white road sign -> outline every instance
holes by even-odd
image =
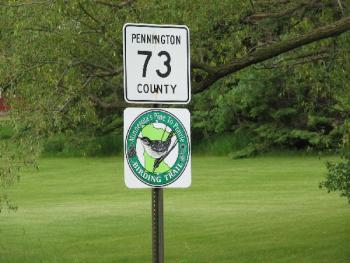
[[[134,24],[129,23],[124,25],[123,32],[124,74],[124,92],[125,100],[130,103],[141,103],[184,104],[190,102],[190,59],[189,36],[189,30],[186,26],[170,25]]]
[[[142,108],[127,108],[124,112],[124,176],[126,187],[133,188],[166,187],[173,188],[185,188],[190,186],[191,182],[190,116],[190,112],[186,109],[181,109],[169,108],[165,109],[157,108],[150,109]]]

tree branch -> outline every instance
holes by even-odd
[[[81,10],[91,19],[96,23],[100,25],[101,24],[99,20],[92,15],[92,14],[88,12],[86,8],[84,7],[80,1],[78,1],[78,4]]]
[[[34,5],[39,4],[46,4],[53,3],[56,1],[54,0],[48,0],[46,1],[40,1],[26,2],[14,4],[8,4],[0,3],[0,6],[11,7],[18,7]]]
[[[285,65],[282,65],[282,61],[275,63],[271,65],[259,67],[257,67],[255,68],[259,70],[262,69],[271,69],[278,68],[282,66],[293,67],[299,65],[317,61],[329,58],[330,56],[329,54],[325,53],[320,53],[310,56],[306,57],[306,56],[301,57],[294,61]],[[289,58],[288,60],[284,60],[286,61],[290,60]]]
[[[199,69],[204,71],[208,73],[215,73],[216,68],[200,62],[195,60],[193,60],[192,59],[191,64],[192,69]]]
[[[263,19],[267,18],[271,18],[275,19],[277,18],[288,17],[292,16],[295,12],[309,5],[313,5],[313,2],[309,3],[303,3],[297,6],[292,7],[288,9],[286,9],[280,12],[273,13],[269,13],[261,12],[252,14],[243,18],[244,23],[245,22],[249,22],[249,23],[257,21]]]
[[[341,0],[337,0],[338,5],[340,10],[342,14],[343,16],[344,14],[344,10]]]
[[[308,33],[286,40],[275,43],[263,48],[257,50],[241,58],[230,64],[225,65],[216,67],[214,72],[207,74],[209,75],[200,82],[194,86],[194,93],[198,93],[203,91],[207,89],[214,83],[220,79],[228,75],[250,66],[277,56],[305,45],[324,39],[337,36],[349,30],[350,30],[350,16],[337,21],[331,24],[314,30]]]
[[[133,0],[126,0],[126,1],[118,3],[113,3],[101,1],[96,1],[96,3],[110,7],[115,8],[121,8],[129,5],[133,2],[135,1]]]
[[[123,68],[117,68],[119,69],[104,67],[106,66],[95,64],[90,62],[84,61],[78,61],[80,62],[73,63],[72,66],[82,66],[82,68],[86,70],[90,76],[95,77],[111,77],[119,75],[123,70]]]
[[[89,99],[95,104],[101,108],[106,109],[112,109],[125,108],[126,106],[124,102],[121,102],[116,100],[112,102],[106,102],[102,100],[96,96],[92,95],[89,95]]]

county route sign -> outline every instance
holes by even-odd
[[[168,109],[155,108],[151,109],[141,108],[126,108],[124,112],[124,177],[126,186],[130,188],[164,187],[181,188],[189,187],[191,183],[191,165],[190,132],[190,112],[186,109],[166,108]]]
[[[190,100],[190,60],[189,37],[189,30],[186,26],[170,25],[134,24],[129,23],[124,25],[123,32],[124,74],[124,95],[126,102],[132,103],[187,104]]]

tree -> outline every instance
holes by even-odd
[[[350,156],[349,152],[346,153],[344,153],[342,157],[342,161],[336,163],[328,162],[327,165],[328,172],[326,178],[326,180],[320,183],[320,188],[326,188],[328,192],[332,192],[339,191],[341,196],[343,196],[347,198],[350,204]]]
[[[293,143],[293,138],[306,140],[308,144],[319,144],[315,135],[326,134],[320,140],[327,145],[329,135],[339,139],[343,134],[335,132],[335,127],[343,125],[343,118],[338,112],[346,112],[341,101],[342,86],[349,78],[337,72],[337,66],[349,65],[349,57],[344,48],[348,47],[349,34],[340,35],[350,29],[350,19],[347,5],[341,1],[327,0],[322,1],[288,0],[241,1],[223,0],[218,4],[213,2],[203,5],[202,1],[110,1],[40,1],[26,2],[8,1],[0,4],[0,14],[2,18],[0,41],[0,84],[12,106],[10,124],[14,131],[13,139],[2,141],[1,181],[7,189],[15,180],[13,169],[29,163],[34,164],[43,139],[58,133],[80,132],[96,135],[120,129],[122,122],[122,109],[126,106],[123,100],[122,73],[122,27],[125,22],[187,24],[191,31],[191,38],[193,101],[190,106],[193,111],[194,126],[200,134],[204,129],[210,132],[225,131],[248,127],[252,128],[259,143]],[[338,74],[337,90],[329,92],[329,86],[321,84],[335,78],[329,74]],[[320,102],[324,103],[321,116],[315,116]],[[214,124],[205,121],[203,117],[214,116]],[[293,103],[278,104],[286,98],[293,98]],[[317,79],[318,85],[310,84],[310,79]],[[281,77],[291,71],[295,72],[293,76]],[[297,92],[292,87],[293,83],[299,83]],[[251,80],[258,80],[259,85],[254,86]],[[271,137],[271,131],[277,129],[278,133]],[[248,95],[243,91],[247,88],[252,93]],[[307,110],[308,121],[303,121]],[[0,200],[7,200],[4,193]],[[268,112],[269,107],[277,112]],[[331,111],[337,104],[339,109]],[[224,91],[228,96],[221,96]],[[232,110],[236,113],[233,119]]]

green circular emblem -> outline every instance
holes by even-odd
[[[126,135],[125,150],[126,159],[131,170],[139,180],[148,185],[157,187],[169,185],[178,179],[184,171],[188,163],[190,151],[190,148],[188,135],[183,125],[174,115],[167,111],[158,109],[152,109],[141,114],[133,121]]]

